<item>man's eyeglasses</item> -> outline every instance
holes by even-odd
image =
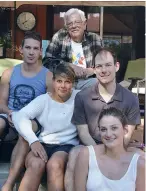
[[[74,26],[72,25],[77,26],[78,26],[84,21],[73,21],[75,22],[71,22],[66,24],[67,28],[70,28]]]

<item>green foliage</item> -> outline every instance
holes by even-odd
[[[122,45],[119,41],[118,43],[118,40],[105,40],[104,43],[105,47],[109,48],[110,49],[116,54],[117,58],[121,59],[124,58],[129,58],[130,60],[132,48],[132,44],[128,43],[123,43]]]
[[[1,36],[0,37],[0,47],[11,48],[12,46],[11,38],[11,34],[9,33],[7,33]]]

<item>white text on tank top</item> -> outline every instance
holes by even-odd
[[[76,65],[81,67],[86,68],[86,62],[85,57],[83,52],[82,43],[77,43],[71,40],[72,54],[72,63]]]

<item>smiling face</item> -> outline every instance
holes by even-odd
[[[114,148],[120,146],[118,145],[123,145],[124,135],[126,134],[126,130],[124,126],[124,129],[123,126],[119,119],[117,117],[111,116],[106,116],[106,115],[102,117],[99,123],[99,124],[101,139],[104,144],[107,148]]]
[[[72,92],[73,84],[73,83],[69,77],[68,78],[66,74],[62,74],[57,76],[56,76],[54,80],[53,78],[53,85],[54,93],[54,97],[60,101],[60,99],[65,100],[67,100],[70,96]]]
[[[66,23],[67,29],[70,35],[71,39],[77,42],[81,42],[81,41],[83,37],[84,31],[86,28],[86,21],[82,21],[82,20],[79,14],[78,13],[74,13],[68,17],[66,21]]]
[[[101,54],[97,54],[97,56],[95,58],[95,70],[97,78],[101,84],[109,84],[111,82],[115,81],[116,73],[119,69],[119,63],[115,63],[114,65],[114,59],[110,52],[104,52]]]
[[[31,39],[26,39],[25,38],[23,47],[20,48],[20,51],[23,55],[23,59],[25,63],[32,64],[37,63],[37,62],[39,58],[42,53],[41,45],[39,41],[37,40],[32,39],[30,38]]]

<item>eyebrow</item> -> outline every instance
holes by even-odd
[[[118,125],[120,124],[114,124],[110,125],[110,127],[113,127]],[[108,127],[102,126],[99,127],[102,128],[106,128]]]

